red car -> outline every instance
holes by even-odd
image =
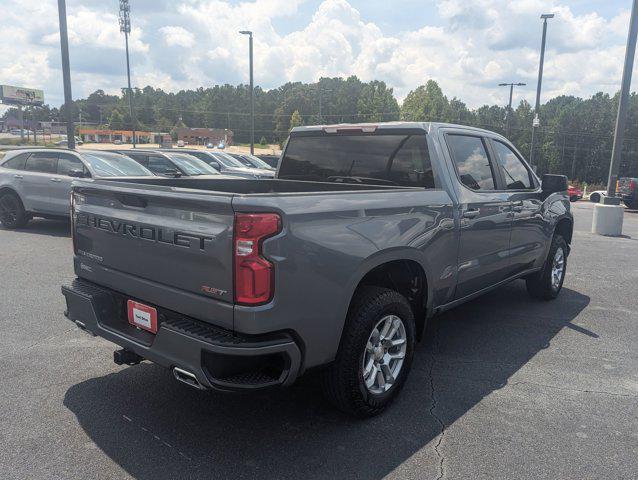
[[[568,187],[568,192],[569,198],[571,202],[575,202],[583,198],[583,192],[577,187],[570,185]]]

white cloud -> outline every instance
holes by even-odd
[[[159,30],[163,35],[165,43],[170,46],[191,47],[195,45],[195,38],[193,34],[182,27],[178,26],[168,26],[162,27]]]
[[[288,81],[316,81],[319,77],[356,75],[365,80],[385,80],[400,98],[432,77],[439,82],[447,96],[456,96],[474,107],[487,103],[504,103],[507,94],[495,85],[508,81],[525,81],[529,87],[517,90],[517,99],[534,97],[541,29],[540,12],[555,12],[557,17],[549,21],[543,100],[561,94],[587,96],[599,90],[614,92],[619,84],[628,20],[627,11],[609,19],[595,12],[576,14],[565,4],[550,0],[476,0],[441,0],[424,17],[423,25],[415,30],[395,29],[401,33],[388,34],[378,25],[369,21],[346,0],[324,0],[304,26],[284,34],[274,26],[297,15],[303,0],[263,0],[234,3],[218,0],[177,0],[173,2],[139,2],[132,12],[131,56],[134,83],[140,87],[148,84],[168,90],[203,87],[219,83],[248,82],[248,39],[237,32],[248,28],[254,32],[255,81],[264,88],[274,88]],[[0,43],[0,81],[45,89],[47,99],[58,105],[62,97],[58,25],[56,3],[37,0],[5,0],[0,28],[6,41]],[[84,96],[99,88],[116,93],[124,84],[124,42],[118,26],[116,3],[68,1],[69,28],[74,96]]]

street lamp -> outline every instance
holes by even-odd
[[[543,20],[543,25],[540,57],[538,78],[535,108],[535,115],[533,121],[533,125],[530,149],[530,163],[534,168],[534,146],[536,133],[536,129],[540,126],[539,112],[540,108],[540,100],[542,80],[545,50],[547,26],[547,20],[555,17],[555,14],[543,14],[539,17]]]
[[[592,226],[592,233],[610,236],[620,236],[622,232],[624,209],[620,204],[621,199],[616,196],[616,185],[619,173],[624,133],[629,102],[629,98],[638,32],[638,0],[633,0],[624,63],[619,102],[614,134],[614,139],[607,186],[607,195],[602,197],[600,204],[595,205]]]
[[[119,3],[120,6],[119,11],[119,19],[120,31],[125,34],[126,64],[127,68],[128,88],[128,95],[129,113],[131,120],[133,148],[136,148],[136,136],[132,94],[130,68],[128,36],[131,31],[130,16],[130,9],[129,0],[120,0]]]
[[[510,137],[511,129],[511,114],[512,110],[513,88],[515,86],[525,86],[527,83],[517,83],[500,83],[499,86],[509,86],[510,88],[509,96],[509,100],[507,112],[507,128],[506,135],[508,139]]]
[[[249,58],[250,80],[250,95],[251,121],[250,136],[250,151],[251,155],[254,154],[254,105],[253,82],[253,35],[252,31],[248,31],[244,30],[239,32],[240,34],[249,36]]]

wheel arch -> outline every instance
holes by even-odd
[[[344,322],[354,299],[359,289],[364,286],[378,286],[394,290],[406,297],[412,306],[416,325],[417,340],[421,338],[425,327],[428,315],[431,310],[431,302],[432,296],[429,269],[419,252],[413,249],[398,249],[387,252],[381,252],[367,259],[353,277],[349,285],[344,318]]]
[[[24,207],[24,202],[19,194],[13,187],[8,186],[4,185],[6,186],[0,186],[0,195],[6,194],[7,193],[11,193],[15,195],[18,199],[22,205],[23,209]]]
[[[571,218],[564,216],[566,217],[559,218],[555,226],[554,230],[554,234],[560,234],[565,240],[568,245],[570,245],[572,240],[573,234],[573,221]]]

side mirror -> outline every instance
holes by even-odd
[[[220,170],[220,164],[216,161],[211,161],[210,160],[209,165],[218,171]]]
[[[75,169],[73,169],[69,171],[67,175],[70,177],[77,178],[84,178],[85,176],[85,174],[83,170]]]
[[[542,191],[545,197],[547,197],[554,193],[567,192],[568,188],[568,182],[567,177],[563,175],[559,175],[545,174],[542,178]]]

